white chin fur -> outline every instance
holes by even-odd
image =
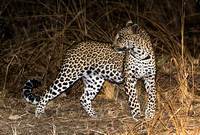
[[[120,54],[124,51],[119,51],[114,48],[114,50],[118,53]]]

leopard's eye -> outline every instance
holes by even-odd
[[[120,34],[117,40],[119,43],[123,43],[123,36],[121,35]]]
[[[118,39],[122,39],[124,37],[123,34],[119,33],[121,34],[118,34]]]
[[[118,33],[118,38],[122,38],[123,36],[124,35],[120,33],[119,35]]]

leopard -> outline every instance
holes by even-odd
[[[92,40],[82,41],[73,45],[70,49],[66,50],[66,54],[64,56],[63,62],[55,80],[49,88],[45,90],[41,96],[36,96],[32,94],[33,89],[41,85],[41,82],[37,79],[31,79],[26,82],[23,88],[23,96],[26,101],[31,104],[37,105],[35,112],[35,117],[40,117],[41,113],[45,113],[45,109],[48,102],[59,96],[59,95],[65,91],[77,81],[80,79],[82,79],[84,86],[84,90],[82,95],[80,99],[80,103],[83,108],[88,115],[96,118],[97,114],[94,110],[92,106],[92,100],[96,97],[105,81],[109,81],[113,83],[120,84],[124,84],[132,117],[136,121],[144,118],[151,122],[156,112],[156,81],[155,83],[156,70],[155,57],[152,43],[149,35],[144,28],[137,24],[135,24],[131,21],[128,21],[125,26],[118,31],[114,38],[113,43],[101,42]],[[144,79],[144,85],[148,96],[147,101],[146,109],[144,114],[141,112],[136,89],[136,85],[137,81],[142,78]]]

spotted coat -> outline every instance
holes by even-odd
[[[43,95],[39,96],[35,96],[32,94],[32,90],[42,84],[36,79],[32,79],[27,81],[23,88],[23,95],[26,101],[32,104],[37,104],[35,113],[36,117],[41,113],[44,113],[45,108],[48,102],[56,97],[66,90],[78,80],[82,78],[84,85],[84,91],[81,97],[80,101],[82,106],[89,116],[96,117],[96,114],[92,107],[92,101],[98,93],[102,86],[105,80],[108,80],[115,83],[125,83],[126,92],[131,110],[132,116],[136,120],[142,116],[140,110],[140,106],[138,101],[136,92],[135,85],[138,79],[143,77],[145,81],[145,85],[148,95],[148,101],[145,113],[145,117],[149,120],[151,120],[155,114],[156,104],[155,74],[155,60],[151,42],[149,37],[145,30],[144,30],[139,26],[135,24],[134,26],[132,22],[128,22],[127,25],[118,32],[113,43],[114,44],[107,43],[103,43],[95,41],[84,41],[75,45],[70,49],[69,49],[64,57],[62,65],[60,71],[57,76],[52,85],[45,91]]]

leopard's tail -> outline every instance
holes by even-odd
[[[41,85],[41,82],[39,80],[35,79],[31,79],[27,81],[23,88],[23,96],[28,103],[33,104],[38,104],[38,103],[40,100],[40,96],[35,96],[32,94],[32,90],[35,88],[36,88]]]

